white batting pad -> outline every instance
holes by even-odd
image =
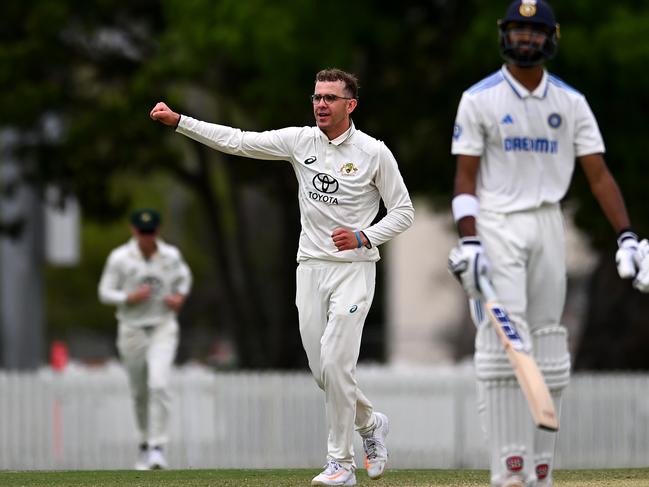
[[[479,410],[487,435],[490,458],[491,481],[493,486],[501,486],[507,478],[518,475],[530,485],[534,482],[533,445],[534,426],[526,402],[519,386],[515,379],[494,380],[478,381],[478,390]]]
[[[505,352],[505,349],[492,324],[488,320],[479,326],[476,334],[474,359],[476,370],[477,380],[504,379],[514,378],[514,372]],[[524,323],[512,321],[523,344],[525,350],[531,350],[532,344],[527,325]]]
[[[566,328],[560,325],[553,325],[535,329],[532,334],[532,339],[534,355],[548,387],[551,391],[564,389],[568,384],[570,375],[570,355],[568,349],[568,345],[567,332]]]
[[[534,354],[540,369],[550,390],[558,416],[560,417],[562,392],[569,383],[570,373],[570,355],[568,350],[567,329],[560,325],[554,325],[535,329],[531,336],[534,346]],[[534,434],[534,452],[535,471],[539,480],[551,485],[552,474],[557,433],[537,429]]]

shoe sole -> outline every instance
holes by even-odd
[[[350,478],[344,483],[340,484],[331,484],[327,483],[324,481],[312,480],[311,485],[318,486],[353,486],[357,484],[355,475]]]
[[[352,486],[356,485],[356,480],[354,479],[352,483],[347,482],[342,484],[328,484],[323,482],[317,481],[312,481],[311,484],[313,486],[325,486],[329,487],[336,486]]]

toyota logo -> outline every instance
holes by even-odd
[[[313,179],[313,185],[318,191],[322,193],[331,194],[337,192],[339,185],[338,181],[334,178],[327,174],[322,173],[318,173]]]

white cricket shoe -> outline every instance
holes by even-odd
[[[312,485],[327,486],[351,486],[356,485],[356,479],[353,467],[349,468],[346,468],[339,464],[336,460],[330,459],[326,465],[324,471],[314,477],[311,483]]]
[[[154,470],[166,469],[168,466],[160,448],[153,448],[149,450],[148,463],[149,469]]]
[[[385,441],[389,431],[389,422],[386,415],[379,412],[374,413],[377,424],[374,429],[367,435],[361,435],[365,454],[365,467],[370,478],[374,480],[382,477],[386,467],[388,457],[388,453]]]
[[[145,470],[149,470],[149,452],[147,446],[141,446],[138,454],[136,462],[134,468],[136,470],[144,471]]]

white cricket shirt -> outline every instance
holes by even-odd
[[[465,91],[460,102],[455,123],[451,153],[457,155],[481,156],[476,191],[482,209],[505,213],[537,208],[545,203],[558,203],[566,193],[574,170],[575,157],[604,152],[605,148],[596,120],[584,96],[545,70],[540,85],[531,93],[524,87],[503,66],[500,70]]]
[[[330,141],[318,127],[292,127],[262,132],[248,132],[225,126],[200,121],[183,115],[176,131],[224,153],[258,159],[289,161],[293,166],[299,186],[298,194],[301,217],[301,231],[297,256],[298,261],[313,259],[340,261],[377,261],[380,257],[377,247],[408,228],[413,222],[414,210],[407,190],[394,157],[385,144],[356,129],[353,125],[342,135]],[[364,231],[373,247],[338,252],[332,240],[331,233],[337,227]],[[378,212],[381,198],[388,212],[381,220],[371,225]]]
[[[116,248],[110,253],[103,271],[99,285],[99,298],[102,303],[117,305],[116,316],[119,322],[132,326],[141,326],[154,325],[175,317],[175,312],[164,303],[163,297],[178,293],[185,295],[189,293],[192,282],[192,275],[179,250],[173,246],[157,240],[157,252],[148,259],[145,259],[135,239],[131,239],[127,243]],[[152,287],[152,294],[148,300],[134,304],[127,304],[127,295],[146,284]]]

